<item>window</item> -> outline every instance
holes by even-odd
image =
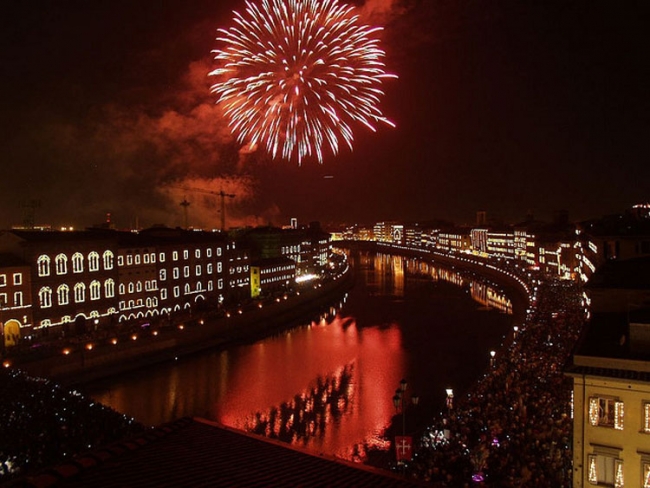
[[[200,259],[201,255],[201,251],[200,249],[196,249],[195,252],[195,258]]]
[[[100,299],[101,295],[101,285],[99,281],[95,280],[90,284],[90,299],[92,300],[96,300]]]
[[[156,256],[154,252],[150,253],[150,261],[151,263],[155,263],[156,262],[155,257],[156,259]]]
[[[592,426],[612,427],[618,430],[623,430],[624,410],[624,403],[612,398],[591,397],[589,400],[589,421]]]
[[[22,307],[23,305],[23,293],[21,292],[14,292],[14,306],[18,307]]]
[[[201,282],[197,282],[196,287],[196,291],[198,292],[202,291],[202,286]]]
[[[140,281],[139,280],[136,284],[136,290],[137,292],[141,292],[142,290],[142,282]]]
[[[588,456],[588,480],[591,485],[598,485],[613,486],[619,488],[624,486],[624,480],[623,461],[618,457],[620,453],[620,449],[603,446],[594,447],[594,453]]]
[[[165,281],[166,279],[166,271],[165,269],[161,269],[159,273],[159,276],[161,281]]]
[[[164,288],[160,290],[161,300],[166,300],[167,298],[167,289]]]
[[[213,272],[213,265],[212,263],[208,263],[206,269],[207,267],[206,271],[208,274],[212,274]]]
[[[77,252],[72,256],[73,272],[76,273],[82,273],[83,271],[83,256],[81,253]]]
[[[190,276],[190,273],[189,266],[185,266],[184,269],[184,277],[186,277],[186,278]]]
[[[207,283],[207,290],[209,291],[213,291],[213,281],[211,280],[210,279]]]
[[[220,273],[222,272],[222,264],[223,263],[219,262],[217,264],[217,272]]]
[[[143,255],[143,260],[144,264],[149,264],[149,254],[147,253]]]
[[[219,290],[223,289],[223,279],[219,279],[218,282],[218,288]]]
[[[190,294],[191,291],[189,283],[186,283],[184,287],[184,293],[185,295]]]
[[[130,293],[134,293],[134,283],[132,282],[131,281],[128,285],[128,292]]]
[[[95,251],[94,251],[89,254],[88,255],[88,270],[91,271],[99,271],[99,253]]]
[[[48,308],[52,306],[52,303],[51,298],[52,292],[51,288],[47,287],[44,287],[40,289],[39,294],[39,300],[41,308]]]
[[[178,279],[179,277],[179,268],[174,268],[173,271],[173,277],[174,279]]]
[[[2,293],[1,295],[0,293],[0,307],[5,307],[9,305],[7,300],[8,300],[7,294],[6,293]]]
[[[119,304],[119,308],[120,310],[124,310],[126,305],[125,306],[125,301],[120,301]]]
[[[118,255],[118,266],[120,267],[124,266],[124,258],[121,254],[119,257]]]
[[[76,303],[80,303],[85,301],[85,293],[86,287],[84,283],[77,283],[74,288],[75,301]]]
[[[642,465],[642,473],[643,488],[650,488],[650,461],[648,462],[643,462]]]
[[[643,427],[643,432],[648,433],[650,434],[650,401],[645,401],[647,402],[644,402],[642,407]]]
[[[126,257],[126,264],[128,265],[132,265],[133,263],[133,256],[130,254],[129,253]]]
[[[120,295],[124,295],[126,292],[125,284],[124,283],[120,283],[119,288],[119,293]]]
[[[3,287],[7,285],[7,281],[6,276],[7,275],[3,274],[1,275],[0,276],[0,286],[4,286]]]
[[[163,263],[164,261],[165,263],[165,254],[162,252],[160,252],[159,255],[159,262]]]
[[[212,256],[212,250],[211,248],[207,248],[206,250],[206,254],[208,258],[211,258]]]
[[[114,280],[109,278],[104,283],[104,291],[106,298],[110,298],[114,297],[115,293],[115,284]]]
[[[173,261],[177,261],[178,259],[178,251],[173,251],[173,253],[172,257]]]
[[[38,258],[37,262],[38,270],[38,275],[41,276],[49,276],[50,272],[50,259],[47,255],[42,255]]]
[[[189,259],[189,252],[188,250],[184,250],[183,253],[183,257],[185,260]]]
[[[217,254],[217,256],[221,256],[222,254],[222,250],[221,248],[217,248],[216,250]]]
[[[22,285],[23,280],[22,279],[22,273],[14,273],[13,276],[13,284],[16,285]]]
[[[196,276],[200,276],[202,272],[201,265],[196,265],[195,268],[195,274]]]
[[[140,255],[138,254],[137,253],[134,257],[134,264],[139,265],[141,261]]]
[[[56,273],[59,275],[68,273],[67,272],[67,256],[63,254],[60,254],[56,256],[55,261]]]
[[[179,286],[175,286],[173,290],[174,292],[174,297],[178,298],[180,294],[180,288]]]
[[[114,256],[112,252],[107,250],[103,254],[104,268],[107,270],[113,269],[114,261]]]
[[[69,302],[69,289],[68,285],[62,284],[64,285],[60,285],[57,289],[57,296],[58,304],[61,305],[67,305]]]

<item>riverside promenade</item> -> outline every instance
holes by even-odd
[[[10,356],[4,360],[5,367],[16,367],[33,376],[51,379],[65,385],[79,384],[167,361],[172,361],[203,350],[227,347],[234,344],[249,342],[274,334],[303,323],[307,318],[314,317],[342,298],[353,284],[354,276],[351,267],[336,277],[303,286],[292,292],[262,301],[253,301],[236,307],[173,318],[162,325],[146,324],[120,325],[113,330],[101,330],[68,339],[48,341]]]

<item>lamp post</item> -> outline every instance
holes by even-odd
[[[495,358],[496,352],[493,350],[491,350],[490,353],[490,364],[492,368],[494,367],[495,363]]]
[[[401,411],[402,419],[402,436],[400,440],[396,440],[396,458],[398,462],[405,465],[402,460],[410,460],[412,452],[412,440],[406,440],[406,398],[405,393],[408,385],[406,380],[402,379],[399,384],[399,388],[397,388],[393,397],[393,403],[397,413]],[[417,406],[419,402],[419,396],[412,394],[410,400],[412,405]]]
[[[446,400],[446,405],[448,410],[448,414],[450,415],[453,408],[453,389],[447,387],[446,392],[447,395]]]

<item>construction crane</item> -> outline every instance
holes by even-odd
[[[179,203],[181,207],[182,205],[184,212],[184,217],[185,229],[188,229],[188,207],[192,204],[184,197],[183,201]]]
[[[174,187],[185,191],[201,193],[208,194],[215,196],[220,197],[221,227],[220,229],[223,233],[225,230],[225,225],[226,221],[225,212],[225,198],[234,198],[236,195],[226,193],[222,190],[218,191],[212,191],[199,188],[178,187]],[[189,203],[188,201],[186,206],[182,201],[181,204],[186,210]]]

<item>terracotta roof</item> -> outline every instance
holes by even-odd
[[[16,485],[35,488],[60,487],[161,487],[205,486],[216,487],[329,487],[336,486],[382,488],[422,486],[398,476],[363,466],[306,453],[277,442],[252,436],[204,421],[186,418],[151,431],[139,438],[113,445],[104,449],[78,457],[66,464],[43,472]]]

